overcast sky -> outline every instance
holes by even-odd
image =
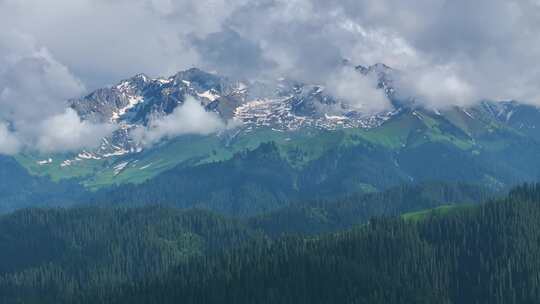
[[[399,88],[432,106],[467,105],[482,99],[507,100],[513,99],[540,105],[540,0],[286,0],[0,0],[0,143],[11,141],[10,130],[26,134],[24,141],[39,142],[42,136],[55,130],[46,130],[37,134],[25,125],[49,119],[63,119],[75,125],[73,130],[81,130],[81,126],[63,106],[64,100],[142,72],[154,76],[168,76],[180,70],[195,66],[239,77],[264,78],[282,75],[333,86],[332,90],[337,93],[352,85],[338,81],[349,77],[337,67],[344,57],[358,64],[368,65],[381,62],[405,72]],[[76,146],[78,142],[71,142],[67,145]],[[71,138],[82,138],[78,133]]]

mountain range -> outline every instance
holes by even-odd
[[[33,177],[71,184],[75,183],[93,194],[90,200],[113,203],[164,203],[187,207],[199,206],[240,214],[250,214],[271,210],[295,200],[315,199],[378,191],[406,183],[433,181],[470,183],[499,191],[521,182],[536,180],[540,172],[540,129],[536,127],[540,118],[540,109],[514,101],[483,101],[468,107],[457,106],[435,109],[423,106],[412,97],[402,97],[393,83],[400,72],[380,63],[369,67],[355,66],[354,70],[365,77],[372,77],[391,102],[391,108],[375,113],[365,113],[334,96],[322,85],[305,83],[283,78],[271,81],[239,80],[194,68],[166,78],[153,78],[140,74],[109,87],[99,89],[85,96],[69,100],[69,105],[85,120],[102,123],[114,123],[119,127],[95,149],[59,154],[24,153],[14,156],[15,160]],[[195,98],[206,111],[217,114],[223,121],[235,121],[234,126],[211,134],[191,134],[164,139],[153,145],[143,145],[134,138],[133,129],[151,127],[152,123],[173,113],[188,98]]]

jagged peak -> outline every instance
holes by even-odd
[[[144,81],[148,81],[150,79],[147,75],[143,73],[138,73],[140,74],[136,74],[133,78],[132,76],[132,79],[136,79],[139,80],[139,79]]]
[[[383,63],[375,63],[375,64],[368,66],[359,65],[355,66],[355,69],[363,74],[367,75],[368,74],[372,72],[375,72],[379,74],[383,73],[384,74],[388,73],[395,70],[393,68]]]
[[[180,71],[174,75],[174,77],[186,80],[203,77],[204,78],[212,78],[217,79],[222,78],[224,77],[221,77],[215,73],[208,72],[203,70],[199,68],[194,67],[183,71]]]
[[[378,73],[382,72],[387,73],[385,72],[393,71],[394,69],[387,65],[383,63],[375,63],[375,64],[370,66],[369,69],[371,71],[380,72]]]
[[[143,81],[141,82],[146,82],[150,81],[151,78],[145,74],[143,73],[139,73],[129,78],[123,80],[118,83],[120,84],[128,82],[138,82]]]
[[[151,78],[147,76],[147,75],[143,73],[139,73],[129,78],[123,80],[118,83],[114,86],[113,85],[113,89],[124,90],[128,87],[133,86],[138,86],[146,84],[151,81]]]

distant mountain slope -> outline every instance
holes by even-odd
[[[392,108],[378,113],[362,113],[332,95],[323,86],[286,79],[265,82],[235,79],[194,69],[180,72],[168,78],[151,78],[141,74],[69,102],[85,120],[117,122],[120,129],[104,141],[98,149],[58,155],[28,154],[15,155],[16,160],[33,175],[50,177],[55,181],[75,179],[88,189],[109,194],[102,201],[141,203],[158,202],[182,206],[203,206],[236,214],[268,211],[289,201],[330,197],[359,192],[380,191],[399,184],[431,181],[475,183],[498,190],[523,182],[537,180],[540,174],[540,128],[536,128],[540,117],[539,108],[514,102],[482,102],[470,107],[426,108],[411,98],[403,98],[394,87],[394,81],[400,72],[380,64],[369,67],[355,67],[357,72],[368,77],[376,77],[379,87],[391,100]],[[237,127],[209,135],[186,135],[164,140],[151,146],[141,146],[130,133],[133,128],[147,126],[151,120],[163,118],[183,103],[186,97],[194,97],[208,111],[213,111],[224,119],[234,118],[241,122]],[[274,164],[248,157],[260,147],[270,144],[275,145],[276,155],[271,158]],[[218,176],[231,176],[227,181]]]
[[[290,79],[263,82],[235,79],[194,69],[180,72],[168,78],[151,78],[142,74],[120,82],[114,86],[97,90],[86,96],[71,100],[70,104],[84,120],[118,123],[120,127],[111,137],[104,139],[102,145],[96,150],[64,155],[20,155],[16,158],[33,174],[50,176],[57,179],[78,177],[90,188],[98,188],[112,184],[130,182],[139,183],[187,161],[198,159],[197,164],[230,159],[233,155],[246,149],[252,150],[262,143],[275,141],[281,146],[297,146],[299,153],[312,153],[315,148],[320,150],[302,159],[303,163],[320,157],[336,143],[325,139],[321,147],[310,147],[324,131],[333,132],[339,138],[343,132],[361,140],[350,140],[345,144],[350,145],[367,140],[393,152],[406,154],[418,148],[418,153],[423,153],[421,146],[430,143],[442,144],[486,158],[498,158],[492,155],[516,144],[534,146],[540,139],[540,128],[536,128],[540,117],[539,108],[514,102],[483,102],[473,106],[430,109],[416,103],[414,99],[401,96],[394,86],[394,78],[399,77],[399,72],[380,63],[369,67],[355,67],[359,74],[378,78],[379,86],[392,102],[393,108],[373,114],[359,112],[331,94],[321,85],[301,83]],[[150,121],[167,115],[184,102],[187,95],[195,98],[209,111],[217,112],[224,120],[235,118],[241,123],[238,128],[207,136],[185,136],[163,142],[153,147],[142,147],[129,133],[136,127],[147,126]],[[512,172],[508,179],[531,179],[531,174]],[[507,183],[496,177],[496,183]],[[532,153],[529,147],[524,153]],[[514,171],[508,166],[507,171]],[[537,171],[532,176],[536,179]]]
[[[293,201],[330,198],[360,192],[378,191],[402,184],[433,181],[475,183],[497,191],[522,182],[536,180],[540,172],[540,142],[527,133],[494,119],[484,121],[484,117],[494,117],[482,108],[466,113],[460,109],[449,110],[445,116],[425,110],[404,110],[379,127],[371,129],[350,128],[331,130],[307,128],[286,132],[262,128],[237,136],[186,136],[165,142],[141,152],[99,160],[85,160],[74,166],[61,168],[38,164],[23,155],[16,158],[33,171],[47,168],[44,172],[54,177],[69,172],[68,177],[78,177],[77,172],[83,175],[80,182],[94,189],[102,188],[92,197],[94,202],[137,205],[159,203],[185,207],[197,206],[232,214],[256,214],[276,209]],[[107,189],[116,182],[121,185]],[[473,120],[469,115],[483,118]]]
[[[233,138],[221,147],[217,142],[197,158],[195,154],[178,165],[145,182],[122,186],[112,190],[104,190],[101,201],[115,203],[155,202],[185,207],[198,206],[223,211],[230,214],[252,214],[271,210],[295,200],[324,199],[359,192],[379,191],[405,183],[416,183],[433,181],[474,183],[496,190],[501,190],[516,184],[537,179],[540,172],[540,143],[534,138],[495,120],[473,120],[468,116],[492,117],[481,108],[468,114],[456,108],[446,116],[423,110],[404,110],[378,128],[368,130],[355,128],[336,130],[303,129],[295,132],[260,131]],[[181,155],[187,152],[180,146],[169,151],[171,143],[152,150],[154,161],[149,162],[142,159],[132,161],[133,166],[119,175],[136,179],[141,173],[140,167],[150,163],[159,163],[160,156],[167,160],[170,155]],[[191,142],[194,146],[206,138],[194,138]],[[273,155],[259,161],[260,153]],[[455,123],[459,118],[463,127]],[[184,142],[186,148],[190,142]]]
[[[234,131],[218,133],[219,141],[227,142],[230,137],[241,136],[265,128],[282,131],[295,131],[303,129],[313,129],[370,128],[378,126],[391,117],[398,109],[389,109],[379,113],[363,113],[330,95],[322,85],[303,83],[289,79],[261,82],[253,80],[242,80],[209,73],[194,68],[189,70],[180,72],[170,77],[152,79],[143,74],[124,80],[113,86],[97,90],[83,97],[70,100],[70,104],[84,120],[116,123],[120,128],[109,137],[104,138],[102,144],[96,150],[82,151],[69,155],[24,155],[19,157],[22,163],[35,174],[49,174],[55,178],[75,177],[92,178],[97,174],[100,181],[89,183],[99,187],[101,182],[110,183],[122,168],[120,160],[125,157],[138,160],[144,147],[135,141],[131,133],[134,128],[147,126],[149,122],[166,116],[183,103],[186,97],[194,97],[209,111],[217,112],[225,121],[234,118],[242,125]],[[376,65],[368,68],[358,67],[358,73],[365,75],[373,75],[380,78],[379,84],[388,94],[392,94],[391,81],[393,69],[382,65]],[[119,178],[117,182],[123,182],[124,178]]]
[[[0,155],[0,213],[4,213],[10,211],[21,208],[30,207],[38,207],[68,205],[74,204],[86,191],[78,182],[72,181],[52,182],[49,178],[32,176],[13,158]]]

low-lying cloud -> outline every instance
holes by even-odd
[[[329,92],[336,97],[349,108],[365,114],[372,114],[393,108],[384,91],[378,88],[378,80],[374,74],[364,75],[355,70],[354,67],[345,67],[336,73],[331,75],[327,82],[327,87]]]
[[[207,135],[221,131],[233,126],[234,122],[224,122],[217,113],[205,110],[201,103],[191,96],[187,96],[182,104],[176,107],[172,113],[159,119],[152,121],[148,127],[141,127],[137,128],[132,132],[135,138],[141,145],[151,145],[156,143],[165,138],[173,138],[182,135]]]
[[[49,117],[41,122],[40,132],[36,139],[36,146],[40,151],[47,152],[57,152],[76,151],[85,148],[94,148],[100,143],[102,138],[108,136],[115,130],[115,126],[110,124],[96,124],[81,120],[77,113],[73,109],[69,108],[62,113]]]
[[[395,81],[397,91],[402,98],[414,97],[416,102],[425,106],[436,109],[441,109],[451,106],[466,106],[476,102],[481,101],[481,96],[467,80],[460,78],[460,75],[451,67],[426,67],[420,70],[412,70],[402,73]]]

